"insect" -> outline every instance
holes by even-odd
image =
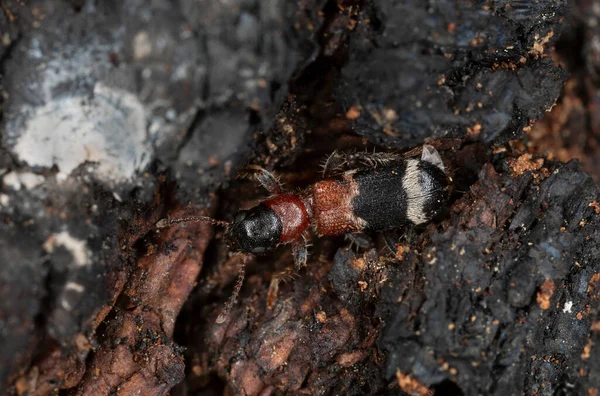
[[[175,219],[163,219],[156,224],[158,228],[189,221],[205,221],[225,227],[225,241],[230,249],[248,255],[263,254],[271,251],[283,244],[291,244],[295,263],[295,271],[305,266],[308,258],[307,234],[311,228],[320,236],[348,234],[366,231],[383,231],[412,224],[417,225],[428,222],[442,211],[448,198],[451,182],[439,153],[433,146],[425,145],[420,149],[420,157],[414,158],[392,153],[370,153],[364,152],[348,153],[334,152],[325,163],[323,174],[324,179],[313,184],[300,193],[287,193],[273,174],[259,167],[251,166],[249,170],[256,180],[270,193],[270,197],[248,210],[240,210],[231,223],[206,217],[190,217]],[[225,321],[232,306],[235,302],[244,278],[246,259],[240,264],[238,279],[232,295],[217,320],[217,324]],[[293,270],[289,269],[273,277],[269,292],[275,291],[280,280],[291,274]]]

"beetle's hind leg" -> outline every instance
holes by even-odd
[[[358,151],[346,153],[346,152],[335,151],[328,157],[323,166],[323,177],[326,178],[356,169],[374,168],[387,166],[404,161],[406,157],[402,154],[385,152],[376,152]]]
[[[405,160],[405,156],[397,153],[381,152],[376,152],[358,151],[347,154],[347,163],[350,168],[374,168],[387,166],[401,162]]]
[[[364,233],[345,233],[345,238],[350,241],[350,247],[356,247],[356,251],[361,250],[366,250],[373,247],[374,245],[373,239],[368,235]]]
[[[346,163],[346,153],[336,150],[330,154],[322,165],[323,170],[322,171],[323,178],[328,178],[340,173],[346,170],[345,161]]]
[[[308,249],[310,245],[307,240],[305,235],[303,234],[300,240],[296,241],[292,243],[292,251],[294,259],[295,268],[296,272],[306,266],[307,261],[308,257]]]
[[[272,195],[280,194],[284,192],[283,187],[279,179],[270,172],[263,168],[259,166],[255,165],[250,165],[240,173],[241,176],[249,178],[255,180]]]
[[[272,309],[273,306],[277,298],[279,289],[279,285],[281,282],[285,282],[293,278],[294,274],[301,269],[306,266],[308,255],[308,249],[309,245],[304,235],[303,235],[301,239],[292,243],[292,251],[294,259],[294,268],[289,267],[273,275],[270,284],[267,296],[267,309]]]

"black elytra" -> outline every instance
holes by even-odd
[[[226,241],[230,248],[247,253],[256,254],[261,254],[274,249],[279,243],[282,231],[282,222],[278,215],[270,208],[264,204],[261,204],[248,210],[238,212],[234,221],[228,229],[225,235]]]
[[[396,228],[409,222],[406,217],[407,205],[407,198],[402,181],[406,168],[406,163],[401,163],[396,166],[384,168],[378,170],[366,172],[360,172],[353,178],[357,183],[359,191],[357,196],[353,198],[352,205],[354,214],[366,221],[368,230],[381,231]]]
[[[360,172],[352,178],[357,183],[359,190],[358,195],[352,200],[353,213],[365,221],[367,230],[382,231],[396,228],[408,224],[412,224],[407,215],[408,202],[407,193],[403,184],[403,179],[407,170],[406,161],[397,165],[367,172]],[[417,168],[421,193],[416,204],[425,217],[425,222],[429,221],[440,214],[443,210],[448,199],[448,178],[444,171],[434,164],[427,161],[419,161]]]
[[[449,198],[449,193],[450,187],[448,177],[444,171],[435,165],[425,161],[420,161],[418,167],[420,171],[419,176],[422,192],[424,197],[423,204],[423,212],[427,215],[428,221],[436,217],[444,211],[447,202]]]

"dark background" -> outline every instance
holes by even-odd
[[[600,3],[591,1],[396,1],[300,0],[172,1],[0,0],[0,389],[7,394],[265,394],[569,394],[596,395],[600,381],[598,302],[600,282],[600,119],[599,115]],[[249,162],[277,172],[290,190],[302,188],[319,179],[322,160],[335,149],[406,150],[426,142],[435,146],[452,172],[455,191],[444,215],[424,227],[370,235],[368,248],[357,249],[345,238],[315,238],[307,268],[282,285],[273,307],[266,309],[266,296],[272,274],[293,264],[289,246],[251,261],[241,295],[226,324],[213,324],[233,286],[240,257],[228,253],[219,230],[202,223],[156,231],[153,226],[161,217],[206,214],[231,221],[237,209],[250,207],[266,195],[253,183],[234,177]]]

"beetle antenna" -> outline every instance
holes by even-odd
[[[227,318],[233,305],[236,301],[242,286],[244,280],[245,274],[245,267],[249,259],[250,255],[244,255],[244,257],[238,268],[238,277],[232,294],[227,301],[223,309],[220,314],[216,320],[216,323],[219,324],[223,323]]]
[[[225,227],[229,227],[229,222],[215,219],[205,216],[194,216],[190,217],[187,217],[171,219],[167,218],[162,219],[156,223],[156,228],[165,228],[172,225],[179,223],[188,222],[208,222],[214,225]]]

